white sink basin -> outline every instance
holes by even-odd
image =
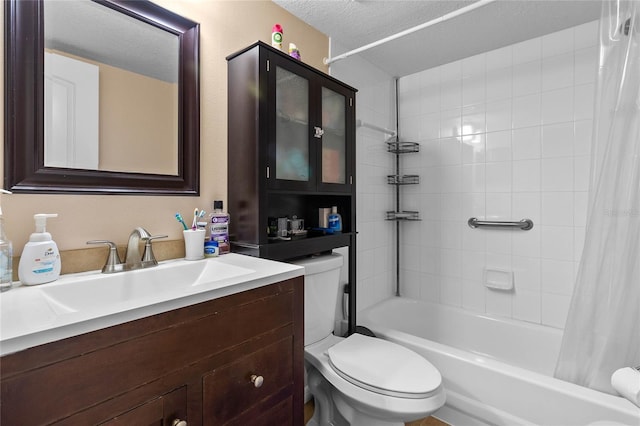
[[[172,310],[300,276],[304,273],[304,269],[298,266],[231,253],[217,258],[192,261],[179,259],[162,262],[157,267],[111,274],[103,274],[98,271],[66,275],[54,282],[36,286],[19,286],[5,293],[0,293],[0,356],[31,347]]]
[[[120,303],[134,304],[142,300],[151,301],[170,294],[177,296],[197,291],[197,287],[205,284],[215,287],[216,283],[224,283],[230,279],[253,273],[255,270],[220,262],[216,260],[162,264],[156,267],[118,273],[93,275],[40,287],[45,296],[62,311],[75,311],[88,310]]]

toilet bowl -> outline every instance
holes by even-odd
[[[333,335],[305,348],[305,359],[309,376],[309,386],[316,401],[317,425],[322,426],[327,424],[342,425],[402,425],[406,422],[424,418],[445,404],[445,395],[439,371],[426,360],[414,352],[394,343],[358,334],[354,334],[346,338],[341,338]],[[318,397],[319,391],[325,394],[319,402]],[[320,383],[313,383],[314,378]],[[322,377],[313,377],[318,374]]]
[[[314,414],[308,425],[313,426],[379,426],[403,425],[407,422],[426,417],[445,404],[445,395],[439,371],[425,359],[416,353],[395,343],[359,334],[353,334],[346,338],[332,335],[339,284],[339,270],[342,265],[342,256],[333,254],[294,262],[305,267],[305,365],[308,386],[314,398],[315,407]]]

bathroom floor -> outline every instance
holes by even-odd
[[[449,426],[448,424],[443,422],[439,420],[434,417],[429,417],[424,419],[414,421],[406,424],[406,426]],[[304,419],[305,425],[309,420],[313,414],[314,407],[313,400],[305,404],[304,411]]]

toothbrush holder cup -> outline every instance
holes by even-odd
[[[185,244],[185,260],[198,260],[204,258],[204,249],[205,229],[198,229],[194,230],[188,229],[190,230],[184,230],[183,232]]]

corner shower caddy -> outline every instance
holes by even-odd
[[[420,180],[418,175],[411,175],[401,174],[400,169],[400,157],[402,154],[415,153],[419,152],[420,145],[416,142],[402,142],[398,140],[398,136],[394,136],[391,140],[387,141],[387,151],[395,155],[395,174],[386,176],[388,184],[395,186],[395,210],[391,211],[387,211],[386,220],[396,221],[396,296],[400,297],[400,221],[420,221],[420,216],[418,211],[411,211],[401,210],[401,186],[406,185],[419,184]]]
[[[391,211],[387,211],[386,219],[394,221],[411,221],[420,220],[419,212],[415,211],[402,211],[400,204],[400,186],[406,185],[419,184],[420,179],[418,175],[404,175],[400,173],[400,155],[402,154],[419,152],[420,145],[416,142],[399,142],[395,136],[393,140],[387,141],[387,151],[396,155],[395,164],[395,175],[387,175],[387,183],[396,186],[396,203],[395,210]]]
[[[398,134],[398,130],[392,130],[372,124],[364,122],[361,120],[356,120],[357,127],[366,127],[392,136],[386,141],[387,151],[395,155],[395,174],[387,176],[387,184],[395,186],[395,210],[386,212],[386,220],[396,222],[396,296],[400,296],[400,222],[407,221],[421,221],[419,211],[409,211],[401,209],[401,186],[407,185],[420,184],[420,179],[418,175],[401,174],[400,167],[400,156],[403,154],[416,153],[420,151],[420,146],[418,142],[403,142],[399,140]],[[395,80],[396,94],[396,129],[399,129],[398,120],[398,79]]]

